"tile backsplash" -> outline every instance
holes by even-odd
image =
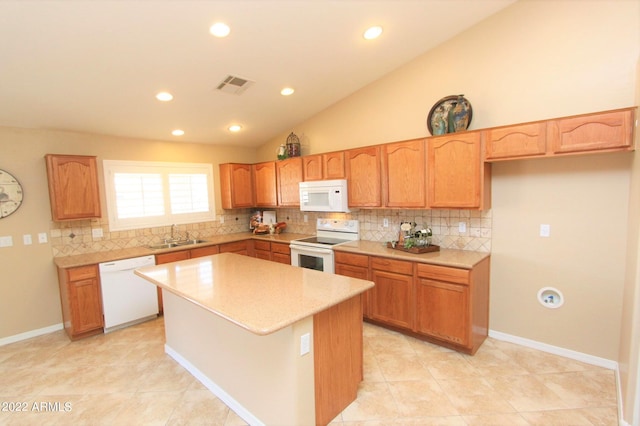
[[[350,213],[324,213],[302,212],[296,209],[275,209],[278,221],[287,223],[286,233],[314,234],[316,218],[325,218],[357,219],[360,223],[360,237],[364,240],[386,242],[398,239],[400,222],[411,221],[425,227],[430,227],[433,232],[433,243],[443,248],[491,252],[492,211],[448,210],[359,209]],[[65,222],[52,222],[50,236],[54,257],[58,257],[128,248],[156,243],[170,237],[171,227],[169,226],[110,232],[107,219],[100,219]],[[212,236],[249,231],[249,219],[253,210],[247,209],[219,211],[215,221],[175,226],[175,231],[179,237],[205,239]],[[460,222],[464,223],[465,232],[460,232]],[[389,226],[384,226],[386,218]],[[102,237],[94,236],[101,233]]]

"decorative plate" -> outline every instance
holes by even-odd
[[[462,95],[453,95],[442,98],[434,104],[429,113],[427,120],[427,126],[430,133],[435,136],[466,130],[470,125],[472,118],[472,107],[469,101]]]
[[[21,185],[15,177],[6,171],[0,169],[0,219],[9,216],[19,208],[23,200],[23,191]]]

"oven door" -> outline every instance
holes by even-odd
[[[334,272],[334,257],[332,249],[326,248],[297,245],[292,243],[290,246],[291,260],[291,265],[316,270],[333,274]]]

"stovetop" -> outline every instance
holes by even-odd
[[[292,243],[307,243],[327,245],[330,246],[350,241],[348,240],[333,238],[317,236],[315,237],[311,237],[299,239],[292,241]]]

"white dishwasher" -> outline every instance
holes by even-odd
[[[136,275],[133,270],[141,267],[155,264],[155,259],[153,255],[127,259],[110,262],[99,263],[104,319],[104,329],[105,333],[157,317],[159,311],[158,306],[157,287],[148,281]]]

